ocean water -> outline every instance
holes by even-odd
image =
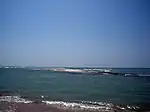
[[[40,100],[47,103],[52,104],[62,104],[66,106],[64,102],[68,102],[68,105],[77,104],[75,105],[82,104],[91,104],[99,106],[100,104],[104,106],[105,104],[120,105],[126,105],[126,107],[135,105],[140,107],[137,108],[142,108],[141,105],[147,107],[150,103],[150,79],[149,75],[150,73],[150,69],[112,69],[112,71],[122,73],[128,73],[139,74],[139,77],[112,76],[110,75],[105,76],[81,74],[75,74],[56,72],[49,71],[43,70],[35,70],[19,68],[0,68],[0,92],[1,96],[0,101],[7,101],[14,96],[15,101],[19,101],[22,98],[32,101],[36,100]],[[7,98],[3,96],[12,96]]]

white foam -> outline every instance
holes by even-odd
[[[0,98],[0,102],[3,101],[9,102],[20,103],[32,103],[32,101],[26,100],[22,98],[19,96],[1,96]]]
[[[74,103],[59,101],[42,101],[42,102],[47,104],[54,105],[66,108],[79,109],[86,109],[90,110],[88,109],[97,110],[103,110],[107,111],[112,110],[112,106],[110,105],[104,105],[103,103],[99,103],[103,105],[98,105],[88,104],[78,103]]]
[[[44,98],[43,94],[42,96],[41,94],[41,98]]]
[[[114,105],[110,103],[99,102],[87,101],[82,101],[82,103],[91,104],[96,105],[107,106],[112,107]]]
[[[74,103],[69,102],[59,101],[44,101],[44,100],[41,102],[49,105],[57,106],[57,107],[73,109],[89,110],[103,111],[107,112],[105,111],[113,111],[115,106],[116,105],[114,105],[110,103],[97,102],[87,101],[81,101],[81,103],[77,103],[73,102]],[[22,98],[19,96],[0,96],[0,102],[7,102],[22,103],[33,103],[33,101],[27,100],[23,98]],[[136,110],[140,108],[141,107],[135,106],[131,105],[133,106],[128,105],[125,107],[117,105],[116,107],[122,110],[128,109],[132,109]],[[43,98],[44,98],[44,96],[40,96]]]
[[[126,107],[118,106],[116,107],[123,110],[127,109],[136,110],[141,108],[137,106],[133,106],[131,105],[132,106],[128,105]]]
[[[119,106],[116,107],[123,110],[126,109],[126,108]]]

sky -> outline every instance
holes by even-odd
[[[67,66],[78,67],[82,66],[91,67],[150,67],[150,0],[1,0],[0,3],[0,65],[30,66]]]

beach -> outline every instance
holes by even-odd
[[[53,105],[49,105],[42,103],[27,103],[29,104],[24,103],[20,103],[0,102],[0,112],[150,112],[150,105],[148,106],[144,106],[140,109],[135,107],[135,109],[131,108],[131,107],[127,109],[127,108],[119,106],[115,106],[111,109],[106,109],[108,110],[102,109],[104,108],[94,110],[90,109],[84,109],[78,108],[78,109],[73,108],[69,107],[71,108],[66,108],[59,106]]]
[[[65,112],[65,110],[59,109],[55,107],[49,106],[42,104],[31,104],[19,103],[15,103],[1,102],[0,105],[0,112]]]

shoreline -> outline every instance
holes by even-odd
[[[93,112],[131,112],[142,111],[146,112],[150,111],[150,104],[146,104],[142,103],[138,105],[127,105],[115,104],[109,103],[97,102],[83,101],[79,103],[72,102],[56,101],[37,100],[31,101],[18,96],[0,96],[0,112],[86,112],[84,111]]]
[[[64,108],[60,106],[56,105],[51,105],[43,103],[21,103],[5,102],[0,102],[0,112],[148,112],[150,111],[150,107],[146,106],[148,107],[143,107],[139,109],[140,108],[132,107],[133,108],[129,107],[128,108],[127,110],[124,106],[118,105],[110,109],[109,108],[107,109],[102,108],[100,109],[95,110],[89,109],[72,108],[71,107],[69,108]]]
[[[2,111],[3,112],[64,112],[66,111],[55,107],[53,107],[49,105],[41,104],[31,103],[25,104],[27,103],[18,103],[4,102],[0,102],[0,112]]]

